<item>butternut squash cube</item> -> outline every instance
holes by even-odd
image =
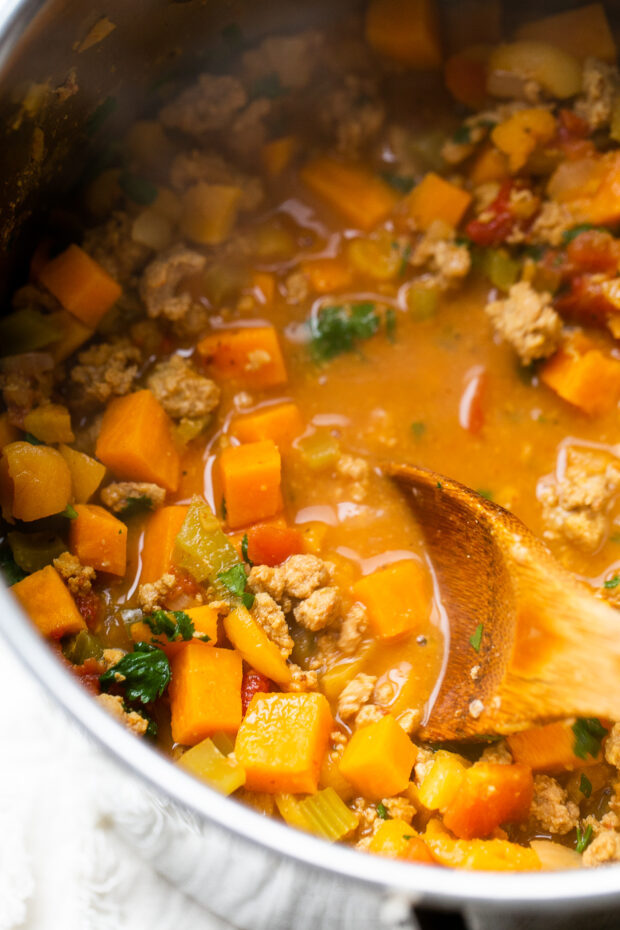
[[[175,541],[189,510],[188,506],[182,505],[161,507],[149,516],[145,526],[141,556],[142,566],[141,565],[140,584],[155,582],[164,574],[170,571],[173,565],[173,557]]]
[[[43,636],[58,639],[68,634],[77,633],[86,628],[86,624],[76,605],[74,600],[56,569],[49,565],[33,573],[12,586],[11,590],[15,595]]]
[[[70,533],[70,548],[72,553],[77,556],[82,564],[90,566],[97,570],[124,577],[126,566],[127,544],[127,526],[105,509],[97,505],[76,504],[77,518],[71,520]]]
[[[24,429],[40,440],[45,443],[64,443],[73,441],[74,437],[71,425],[71,420],[69,411],[64,405],[48,403],[34,408],[26,414],[23,421]]]
[[[286,403],[268,407],[235,419],[232,424],[231,433],[243,443],[255,442],[268,439],[273,441],[280,449],[288,446],[304,431],[304,424],[298,407],[292,403]]]
[[[579,769],[600,763],[603,757],[602,750],[594,757],[588,756],[585,760],[574,753],[575,737],[570,723],[562,721],[531,728],[508,736],[507,741],[515,762],[529,766],[534,773],[542,772],[552,774]]]
[[[442,750],[438,750],[435,754],[432,765],[422,780],[417,793],[420,804],[430,810],[444,810],[452,801],[460,789],[467,767],[464,760],[455,753]]]
[[[202,356],[217,376],[226,379],[237,379],[249,388],[260,389],[277,386],[286,383],[287,375],[276,331],[273,327],[260,326],[231,330],[225,330],[204,338],[197,346],[198,353]]]
[[[34,445],[25,441],[16,441],[5,446],[0,461],[0,501],[5,519],[17,519],[29,522],[62,512],[71,499],[71,476],[68,466],[60,453],[55,449],[42,445]]]
[[[20,430],[9,421],[8,414],[7,412],[0,414],[0,453],[9,443],[19,440]]]
[[[430,585],[426,570],[421,563],[413,560],[406,560],[389,566],[360,579],[352,587],[352,594],[367,607],[369,624],[374,635],[383,640],[395,640],[406,636],[417,630],[422,631],[426,626],[430,617],[431,599]]]
[[[540,372],[540,380],[559,395],[564,400],[572,404],[590,416],[601,415],[610,411],[616,406],[620,397],[620,362],[613,358],[606,356],[597,348],[578,355],[561,349],[545,363]]]
[[[411,861],[425,862],[431,864],[434,860],[427,846],[411,825],[402,819],[394,818],[383,822],[372,837],[368,848],[370,852],[391,858],[404,859]]]
[[[180,227],[184,235],[198,244],[214,245],[223,242],[231,232],[237,217],[239,203],[242,192],[240,188],[232,186],[208,184],[204,182],[200,182],[187,189],[182,198],[182,211],[180,221]]]
[[[104,478],[106,470],[104,465],[93,458],[66,445],[62,444],[58,448],[68,466],[71,474],[73,498],[77,503],[87,503],[98,488]]]
[[[398,195],[382,179],[374,175],[364,167],[327,156],[320,156],[306,163],[300,173],[301,180],[314,194],[360,229],[369,230],[388,217],[398,202]]]
[[[213,647],[206,643],[192,642],[177,652],[171,660],[171,682],[169,688],[172,736],[174,742],[192,746],[218,731],[234,734],[239,727],[242,717],[241,691],[242,677],[242,660],[240,655],[233,650]]]
[[[367,8],[365,28],[366,38],[370,46],[376,51],[387,58],[403,66],[418,70],[440,69],[442,60],[437,9],[435,0],[371,0]]]
[[[407,788],[412,769],[417,757],[417,750],[405,732],[389,713],[380,720],[358,730],[354,733],[346,747],[340,761],[340,771],[349,782],[355,787],[359,794],[372,800],[376,800],[398,794]]]
[[[219,461],[223,495],[225,500],[227,525],[233,529],[260,521],[273,516],[282,509],[282,500],[280,487],[281,473],[281,458],[278,448],[271,439],[234,447],[229,447],[222,452]]]
[[[64,251],[44,265],[39,274],[40,281],[59,301],[66,309],[89,327],[96,327],[103,316],[113,305],[122,294],[122,288],[105,270],[100,264],[93,259],[77,245],[72,244]]]
[[[436,220],[440,220],[452,227],[457,227],[465,213],[471,201],[471,194],[434,173],[430,171],[408,196],[407,201],[410,214],[420,228],[426,231]]]
[[[274,793],[313,793],[317,791],[319,775],[333,721],[327,700],[321,693],[286,693],[256,694],[252,699],[238,733],[235,748],[235,756],[246,772],[246,785],[250,790]]]

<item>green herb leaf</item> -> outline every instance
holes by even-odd
[[[426,430],[426,425],[421,421],[415,421],[410,424],[410,429],[415,438],[418,440],[425,434]]]
[[[45,445],[45,443],[29,432],[24,432],[23,440],[33,445]]]
[[[609,589],[615,589],[620,583],[620,576],[617,574],[611,578],[604,581],[604,588]]]
[[[485,488],[480,488],[476,490],[477,494],[482,497],[489,501],[493,501],[493,492]]]
[[[443,489],[443,483],[442,485],[441,481],[437,481],[436,484],[436,488],[439,489]]]
[[[482,623],[479,623],[469,640],[470,644],[476,653],[480,652],[481,643],[484,627]]]
[[[69,503],[65,508],[60,515],[66,518],[73,520],[78,518],[78,514],[74,507]]]
[[[245,607],[249,610],[252,606],[254,602],[254,594],[246,590],[247,577],[243,563],[238,563],[226,571],[219,574],[217,577],[234,596],[240,598]]]
[[[195,630],[193,620],[183,611],[167,611],[159,609],[155,611],[150,615],[144,616],[144,621],[154,634],[159,635],[165,635],[169,641],[176,641],[180,640],[187,641],[192,639]]]
[[[0,558],[0,574],[2,575],[7,586],[11,586],[22,580],[27,576],[27,573],[22,570],[17,564],[12,557],[7,555]]]
[[[592,791],[592,784],[585,774],[583,772],[580,779],[579,789],[585,798],[590,798]]]
[[[576,828],[577,839],[576,850],[580,854],[584,852],[591,842],[593,837],[593,829],[590,823],[583,832],[580,827]]]
[[[383,802],[379,801],[376,806],[376,810],[378,815],[381,819],[386,820],[390,819],[389,814]]]
[[[119,515],[123,520],[128,519],[136,515],[145,513],[153,508],[153,500],[147,495],[142,494],[137,496],[128,498],[124,507],[120,512]]]
[[[387,171],[382,173],[381,176],[384,181],[400,193],[407,194],[412,190],[415,184],[415,180],[412,176],[404,175],[400,175]]]
[[[391,343],[395,343],[396,325],[397,322],[396,317],[396,311],[392,308],[387,308],[385,312],[385,329],[387,338]]]
[[[121,173],[119,180],[120,187],[129,199],[138,204],[146,206],[151,205],[157,199],[158,193],[156,185],[146,178],[126,171]]]
[[[249,558],[248,551],[248,536],[246,532],[242,537],[241,548],[242,556],[244,561],[250,568],[254,565],[253,561]]]
[[[460,144],[467,144],[471,143],[471,127],[465,125],[461,125],[453,134],[451,138],[453,143]]]
[[[272,72],[254,81],[251,88],[250,95],[252,99],[263,97],[270,99],[275,99],[286,94],[286,89],[282,85],[279,76],[277,72]]]
[[[597,226],[586,222],[584,223],[578,224],[562,233],[562,241],[564,245],[567,245],[583,232],[594,230],[605,232],[609,231],[601,226]]]
[[[318,360],[327,360],[353,349],[357,341],[369,338],[376,333],[380,325],[380,318],[372,301],[352,305],[348,310],[345,306],[336,305],[323,307],[316,316],[311,319],[310,326],[312,341],[311,345],[313,353]]]
[[[599,754],[602,741],[608,731],[597,718],[578,718],[572,726],[572,730],[574,735],[574,744],[573,748],[574,752],[579,758],[586,759],[588,755],[594,758]]]
[[[150,703],[162,695],[170,680],[170,668],[167,656],[162,650],[150,644],[142,642],[136,644],[132,653],[128,653],[117,663],[101,675],[99,680],[103,691],[107,691],[112,685],[117,685],[124,690],[125,698],[128,702],[138,701],[144,704]]]

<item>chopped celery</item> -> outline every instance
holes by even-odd
[[[211,739],[218,751],[227,757],[234,749],[235,742],[231,735],[222,731],[218,731],[212,735]]]
[[[279,812],[283,819],[288,825],[301,830],[309,831],[310,827],[307,819],[301,807],[300,802],[293,794],[277,794],[275,797],[275,802]]]
[[[75,665],[82,665],[87,659],[92,658],[96,659],[102,656],[103,650],[101,643],[98,638],[91,633],[84,630],[73,636],[71,636],[63,646],[63,653],[66,658]]]
[[[0,356],[21,354],[35,351],[50,345],[61,337],[62,331],[58,324],[48,316],[30,307],[24,307],[0,320]]]
[[[518,280],[521,266],[519,262],[511,257],[507,251],[503,249],[493,249],[489,248],[484,250],[481,260],[481,269],[492,285],[505,292],[509,291],[511,286]]]
[[[67,545],[59,536],[44,532],[28,533],[14,531],[7,533],[7,540],[11,548],[15,562],[25,572],[32,573],[41,569],[48,565],[56,558],[67,550]]]
[[[340,454],[340,445],[337,439],[327,430],[319,429],[313,434],[299,440],[296,444],[305,465],[312,470],[318,471],[334,466]]]
[[[222,596],[230,593],[218,580],[218,575],[230,569],[240,562],[236,550],[221,528],[219,522],[207,504],[195,496],[175,542],[174,560],[180,567],[186,569],[199,583],[208,580],[213,586],[222,588]]]
[[[198,436],[205,430],[211,418],[208,414],[207,416],[196,418],[183,418],[175,428],[175,435],[183,446]]]
[[[207,738],[185,752],[179,761],[180,765],[188,771],[225,795],[230,795],[245,783],[245,772],[241,765],[222,754],[211,739]]]
[[[351,810],[347,806],[332,787],[328,787],[310,796],[299,802],[299,807],[307,821],[310,831],[316,835],[335,842],[343,838],[357,827],[360,818]]]
[[[407,305],[411,315],[414,320],[419,322],[433,318],[437,313],[439,302],[439,292],[438,288],[415,283],[407,290],[406,299]]]

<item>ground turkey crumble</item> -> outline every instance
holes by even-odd
[[[346,655],[352,655],[357,649],[361,643],[368,624],[367,612],[365,606],[359,603],[355,603],[347,612],[344,616],[341,626],[337,644],[338,650]]]
[[[278,36],[266,38],[257,48],[245,52],[242,58],[243,73],[248,84],[253,85],[265,78],[276,75],[281,86],[287,89],[298,89],[308,84],[313,74],[321,65],[321,53],[323,49],[323,38],[318,31],[310,30],[290,36]]]
[[[96,576],[95,570],[90,566],[84,566],[76,556],[67,551],[62,554],[53,560],[53,564],[65,582],[72,595],[83,595],[90,592]]]
[[[582,94],[577,98],[574,108],[576,114],[585,120],[592,131],[606,127],[610,123],[614,104],[620,85],[620,78],[617,67],[594,58],[588,58],[584,61],[582,83]]]
[[[543,519],[545,526],[545,535],[552,537],[563,536],[570,542],[585,550],[595,551],[603,541],[607,528],[607,508],[620,487],[620,469],[607,454],[594,450],[571,447],[566,451],[563,466],[557,470],[561,473],[556,477],[543,479],[538,485],[537,496],[543,507]]]
[[[135,284],[135,277],[145,265],[151,254],[151,249],[135,241],[132,236],[133,218],[123,211],[117,211],[104,223],[86,231],[82,248],[109,273],[118,283],[127,287]]]
[[[453,239],[436,235],[432,227],[422,238],[412,253],[410,260],[413,267],[428,270],[430,274],[428,281],[428,286],[433,286],[446,290],[458,283],[469,274],[471,266],[471,256],[467,246],[457,244]]]
[[[224,75],[201,74],[193,85],[183,91],[173,101],[162,108],[159,115],[160,120],[165,128],[178,129],[191,136],[200,137],[205,133],[226,128],[234,115],[246,105],[248,97],[242,83],[235,77]]]
[[[370,699],[373,693],[377,678],[376,676],[359,673],[345,687],[339,696],[337,712],[339,717],[344,721],[348,720],[356,716],[360,710]]]
[[[535,775],[534,780],[534,795],[530,809],[530,816],[534,818],[543,830],[554,834],[563,835],[576,827],[579,821],[579,808],[573,801],[569,800],[567,793],[555,779],[547,775]]]
[[[321,123],[328,134],[335,139],[336,149],[344,155],[353,158],[376,138],[385,121],[385,109],[379,98],[377,86],[374,80],[356,75],[346,75],[342,86],[331,90],[325,99],[325,103],[320,112]]]
[[[323,629],[337,619],[340,614],[341,600],[337,587],[322,587],[314,591],[295,608],[293,612],[297,622],[310,631],[317,631]]]
[[[273,597],[269,593],[259,591],[255,596],[251,611],[254,618],[264,630],[272,642],[278,647],[283,658],[288,659],[294,647],[294,643],[290,635],[284,612]]]
[[[96,699],[104,709],[135,734],[139,736],[144,736],[148,727],[148,721],[138,713],[134,711],[125,711],[122,697],[108,694],[99,694]]]
[[[264,189],[261,180],[257,177],[251,176],[237,169],[217,153],[194,150],[187,152],[183,152],[176,156],[169,171],[172,187],[181,192],[199,182],[216,185],[224,185],[238,187],[242,191],[239,206],[242,211],[252,211],[259,207],[264,198]]]
[[[141,609],[146,613],[151,613],[158,609],[165,607],[165,602],[167,597],[173,590],[176,586],[177,582],[173,573],[167,573],[155,582],[140,585],[138,591],[138,602]]]
[[[145,269],[140,282],[140,295],[146,307],[149,317],[154,318],[162,317],[172,322],[184,321],[193,313],[202,321],[204,317],[203,308],[197,306],[188,292],[177,293],[177,288],[184,279],[202,271],[206,263],[206,256],[181,244],[177,244],[156,257]]]
[[[173,419],[198,418],[207,416],[218,406],[220,398],[220,389],[213,381],[197,373],[188,360],[177,354],[168,359],[157,364],[147,379],[147,386],[159,401],[168,415]]]
[[[528,282],[520,282],[511,286],[508,297],[490,302],[485,309],[497,334],[514,348],[523,364],[527,365],[537,359],[545,358],[554,353],[559,344],[562,331],[562,321],[551,305],[552,294],[536,292]]]
[[[582,861],[584,866],[588,867],[592,867],[607,863],[611,863],[620,861],[620,834],[610,830],[606,830],[598,835],[591,843],[584,852]]]
[[[143,501],[148,508],[155,509],[161,506],[165,502],[166,491],[155,483],[146,482],[121,481],[123,482],[114,482],[102,489],[100,497],[103,505],[115,513],[123,513],[132,501]]]
[[[113,396],[121,396],[130,392],[137,377],[141,355],[139,349],[128,340],[120,339],[114,342],[104,343],[93,346],[80,353],[77,358],[77,363],[69,373],[73,387],[80,390],[76,392],[76,400],[80,402],[104,404]]]

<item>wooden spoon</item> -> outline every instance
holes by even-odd
[[[398,484],[422,529],[449,623],[448,658],[437,696],[420,733],[427,740],[463,739],[485,734],[508,734],[538,722],[575,716],[620,719],[620,613],[598,598],[555,560],[547,548],[512,514],[455,481],[419,466],[389,465],[384,471]]]

